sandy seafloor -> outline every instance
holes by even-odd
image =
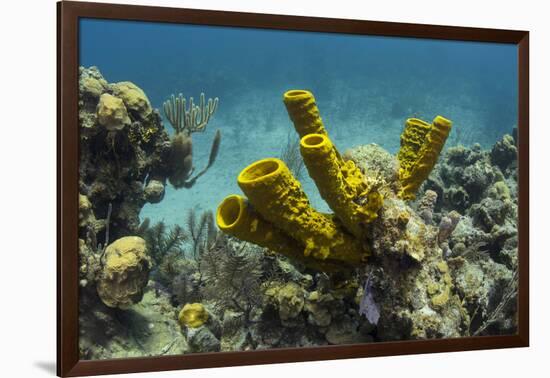
[[[141,218],[150,218],[152,222],[163,221],[168,224],[182,224],[189,208],[193,208],[197,211],[214,210],[225,196],[241,192],[236,182],[237,176],[244,167],[257,160],[268,157],[279,157],[282,150],[287,143],[288,135],[295,132],[281,100],[285,90],[294,88],[285,86],[268,90],[249,91],[240,101],[227,106],[222,97],[217,111],[211,120],[205,133],[193,133],[194,164],[197,170],[202,169],[207,162],[213,135],[218,128],[222,133],[222,142],[216,162],[192,188],[176,190],[167,184],[165,197],[160,204],[146,204],[141,213]],[[423,94],[414,106],[408,106],[400,101],[401,94],[391,95],[391,89],[381,82],[374,86],[353,92],[347,91],[345,82],[333,84],[335,93],[345,93],[326,100],[326,96],[317,96],[317,101],[323,120],[331,138],[341,152],[354,146],[375,143],[395,154],[399,147],[399,142],[405,119],[413,115],[430,122],[436,114],[443,115],[453,121],[453,129],[445,148],[460,143],[468,145],[479,143],[487,149],[504,134],[512,132],[513,124],[494,126],[488,109],[468,96],[468,83],[464,83],[464,88],[452,92],[435,91],[430,95]],[[321,211],[330,211],[320,196],[305,170],[301,183],[313,206]],[[401,113],[391,111],[395,103],[399,103]],[[165,128],[172,132],[170,124],[164,119]],[[158,109],[163,104],[152,104]]]

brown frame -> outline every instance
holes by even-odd
[[[57,64],[57,231],[57,375],[62,376],[74,376],[155,371],[335,359],[487,349],[492,348],[525,347],[529,345],[529,32],[519,31],[352,20],[245,13],[64,1],[57,3],[57,37],[58,41]],[[311,348],[287,348],[257,351],[204,353],[175,356],[149,357],[127,359],[79,361],[78,342],[78,238],[77,234],[78,214],[78,161],[79,147],[77,99],[78,95],[78,21],[80,17],[259,28],[440,39],[508,43],[518,45],[519,101],[518,107],[519,193],[518,230],[519,250],[518,331],[517,335],[472,337],[333,346],[322,346]]]

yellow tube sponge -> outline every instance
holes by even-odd
[[[216,217],[217,225],[223,232],[236,237],[242,240],[250,242],[290,257],[303,255],[303,247],[293,239],[275,226],[262,218],[250,205],[245,197],[237,195],[230,195],[224,199],[218,207]]]
[[[435,165],[452,126],[452,122],[441,116],[436,116],[431,125],[419,119],[413,118],[407,120],[404,131],[401,136],[401,146],[397,156],[399,163],[399,178],[402,187],[399,193],[399,197],[406,200],[411,200],[416,197],[416,193],[421,184],[426,180]]]
[[[308,134],[300,140],[300,150],[309,174],[314,181],[321,195],[348,231],[361,240],[365,240],[365,226],[377,218],[377,213],[382,205],[381,195],[373,191],[370,196],[366,182],[362,174],[352,161],[345,162],[339,159],[335,149],[328,135],[318,134]]]
[[[340,271],[343,267],[339,264],[327,260],[321,261],[308,259],[303,255],[304,246],[280,229],[264,219],[256,212],[244,197],[237,195],[230,195],[223,200],[218,207],[216,217],[217,224],[220,230],[241,240],[253,243],[261,247],[267,248],[314,269],[329,272]]]
[[[322,134],[327,135],[323,123],[313,95],[311,92],[304,90],[289,90],[283,94],[283,100],[290,118],[294,125],[297,132],[301,138],[308,134]]]
[[[283,161],[275,158],[269,158],[255,162],[244,169],[238,176],[238,183],[254,208],[264,218],[304,245],[304,256],[323,260],[327,259],[340,261],[355,266],[367,256],[360,242],[341,230],[331,217],[320,213],[312,208],[300,184],[293,176]]]

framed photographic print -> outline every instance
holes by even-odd
[[[529,161],[528,32],[517,31],[165,8],[63,1],[58,4],[58,376],[71,376],[422,353],[528,346]]]

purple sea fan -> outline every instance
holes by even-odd
[[[364,290],[363,295],[360,302],[359,309],[359,314],[364,315],[367,320],[372,324],[377,326],[380,316],[380,312],[378,304],[375,302],[373,294],[372,286],[372,282],[370,276],[366,280],[364,286]]]

